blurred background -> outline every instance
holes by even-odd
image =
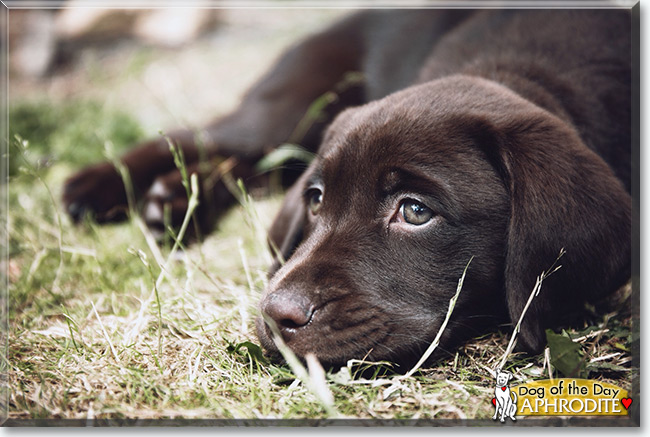
[[[197,127],[234,108],[242,94],[269,66],[282,51],[302,36],[318,30],[347,11],[339,9],[273,9],[253,8],[231,9],[199,8],[129,9],[80,7],[84,2],[68,0],[65,9],[11,9],[9,15],[9,87],[10,139],[18,135],[29,142],[35,165],[44,167],[62,161],[76,167],[101,159],[106,140],[110,140],[118,153],[136,141],[176,127]],[[14,175],[17,166],[14,153],[10,164]],[[103,1],[102,6],[110,6],[110,1]]]

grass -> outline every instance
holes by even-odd
[[[254,329],[258,301],[265,286],[269,255],[263,233],[280,204],[279,198],[246,201],[229,212],[203,244],[191,246],[166,264],[171,249],[151,246],[137,220],[100,227],[91,220],[75,227],[62,212],[59,200],[63,179],[79,165],[102,159],[100,147],[90,147],[82,161],[74,163],[58,144],[75,144],[78,133],[88,130],[95,102],[76,102],[77,110],[37,105],[12,107],[12,128],[23,140],[15,140],[10,149],[14,169],[9,186],[9,258],[6,267],[9,277],[9,417],[13,419],[88,419],[235,418],[316,419],[329,418],[408,419],[489,419],[494,412],[490,401],[494,383],[489,371],[498,366],[508,347],[510,332],[496,332],[469,342],[451,356],[396,382],[389,374],[361,375],[353,364],[333,374],[311,366],[306,379],[295,367],[268,363],[260,353]],[[593,317],[593,324],[568,333],[578,342],[590,378],[608,381],[630,390],[638,370],[631,365],[631,350],[639,337],[632,333],[628,285],[619,309],[603,317]],[[139,126],[120,111],[99,111],[107,129],[93,131],[98,144],[117,137],[116,150],[140,134]],[[533,358],[512,353],[504,365],[521,381],[559,375],[544,354]],[[63,128],[55,122],[43,132],[29,131],[25,113],[40,120],[64,113],[68,121]],[[109,126],[119,126],[118,135]]]

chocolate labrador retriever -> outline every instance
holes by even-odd
[[[238,109],[197,133],[177,130],[168,136],[183,149],[189,168],[203,177],[202,204],[197,225],[206,232],[234,199],[221,178],[209,178],[207,162],[233,156],[231,172],[251,184],[264,184],[264,177],[256,173],[255,164],[276,146],[294,139],[297,128],[311,104],[328,90],[336,92],[336,100],[327,106],[323,117],[303,131],[299,143],[317,156],[292,186],[270,231],[270,240],[279,253],[259,309],[276,323],[287,345],[300,356],[313,352],[325,364],[343,363],[352,358],[386,359],[405,364],[418,357],[436,334],[465,267],[472,257],[462,291],[442,341],[443,349],[502,321],[517,321],[538,276],[552,265],[563,247],[566,251],[559,271],[547,279],[524,319],[518,343],[526,350],[538,353],[545,345],[544,329],[575,319],[586,302],[600,300],[629,280],[631,261],[631,13],[623,10],[372,10],[356,13],[291,48],[245,96]],[[165,138],[145,142],[123,157],[149,226],[160,229],[164,204],[170,206],[174,224],[184,216],[187,200]],[[110,163],[101,163],[70,177],[64,189],[64,204],[75,221],[90,211],[100,223],[125,217],[126,195],[120,176]],[[260,340],[269,352],[277,351],[268,326],[259,318],[257,325]],[[353,86],[340,86],[347,72],[362,72],[365,80]]]

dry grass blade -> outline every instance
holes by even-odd
[[[333,409],[334,403],[334,399],[332,394],[327,385],[325,372],[319,361],[315,355],[311,353],[305,355],[305,359],[307,363],[310,378],[311,387],[314,392],[318,393],[318,397],[328,408]]]
[[[54,279],[52,283],[52,290],[59,290],[59,284],[64,266],[63,249],[63,226],[60,212],[57,203],[50,187],[47,183],[25,157],[24,153],[29,146],[29,142],[18,135],[15,135],[15,143],[18,150],[18,154],[23,162],[24,166],[21,167],[21,170],[29,174],[41,183],[47,193],[54,210],[57,221],[58,232],[57,234],[58,242],[59,262]]]
[[[240,301],[239,310],[241,322],[241,332],[248,334],[248,325],[249,315],[247,309],[249,305],[248,299],[248,295],[245,293],[240,293],[239,299]],[[239,251],[250,292],[253,293],[255,289],[247,258],[244,249],[243,242],[240,238],[238,241]]]
[[[551,363],[550,349],[547,347],[544,352],[544,366],[548,371],[548,378],[553,381],[553,373]]]
[[[550,268],[537,277],[536,282],[522,311],[513,332],[509,343],[496,369],[502,369],[516,344],[517,336],[520,331],[522,322],[527,311],[535,297],[540,293],[543,281],[556,271],[562,267],[560,266],[556,266],[561,257],[567,252],[562,248],[558,256]]]
[[[108,344],[112,354],[114,357],[117,363],[120,363],[120,360],[107,332],[93,302],[91,301],[92,308],[95,315],[102,330],[104,336]]]
[[[132,218],[145,239],[147,246],[153,255],[158,265],[162,266],[166,263],[163,255],[153,235],[140,216],[137,215]]]
[[[261,225],[262,221],[256,208],[254,200],[248,192],[242,179],[234,180],[231,174],[228,173],[223,175],[223,181],[229,191],[238,201],[245,213],[247,223],[250,228],[256,237],[260,248],[267,248],[269,240],[266,229]],[[265,258],[268,265],[272,264],[273,260],[269,251],[264,250],[262,254]]]
[[[262,313],[264,319],[271,330],[273,341],[287,363],[294,373],[317,398],[321,406],[326,412],[329,417],[335,418],[340,416],[333,403],[333,397],[327,386],[322,368],[316,357],[312,355],[305,357],[310,367],[311,373],[306,369],[291,349],[286,345],[274,320],[267,315]]]
[[[382,392],[383,399],[387,399],[390,395],[402,387],[402,381],[412,376],[432,354],[438,346],[442,335],[450,319],[457,300],[460,294],[468,268],[474,257],[471,257],[464,269],[460,279],[459,279],[456,291],[453,297],[450,299],[447,313],[434,339],[418,361],[406,374],[396,377],[391,380],[392,384]]]
[[[460,279],[459,279],[455,295],[450,299],[447,313],[445,318],[439,329],[437,334],[433,341],[424,353],[420,359],[409,372],[404,375],[405,378],[409,377],[414,374],[431,355],[439,344],[440,339],[450,319],[457,300],[460,294],[465,278],[467,270],[473,258],[471,257],[466,266]]]
[[[196,173],[192,173],[190,177],[190,195],[186,212],[180,229],[174,240],[175,240],[174,244],[163,267],[161,265],[161,273],[157,281],[157,286],[159,286],[164,277],[164,273],[174,258],[176,252],[179,248],[184,237],[195,209],[199,206],[199,192],[198,177]]]

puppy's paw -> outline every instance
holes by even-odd
[[[127,216],[128,207],[125,188],[121,177],[113,165],[109,163],[102,163],[84,169],[65,180],[63,191],[63,207],[75,223],[80,222],[87,213],[93,214],[98,223],[124,220]]]
[[[170,226],[177,230],[181,226],[188,207],[188,199],[186,190],[182,183],[182,177],[180,171],[173,171],[162,176],[157,177],[145,195],[142,210],[142,216],[144,221],[155,237],[159,240],[164,236],[167,226]]]
[[[178,233],[188,211],[189,202],[186,188],[183,184],[182,172],[174,170],[156,178],[144,197],[142,208],[142,217],[148,227],[160,242],[170,226]],[[189,241],[200,239],[211,231],[216,219],[215,209],[220,205],[215,205],[215,198],[209,194],[202,177],[199,175],[199,206],[194,210],[185,234],[184,239]],[[187,172],[188,176],[194,174],[201,175],[198,171],[198,165],[188,167]]]

